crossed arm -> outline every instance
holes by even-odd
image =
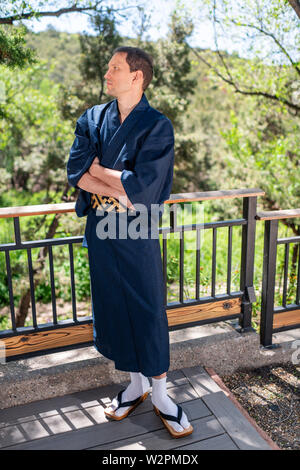
[[[134,207],[130,201],[125,191],[121,181],[121,171],[107,168],[103,167],[100,163],[98,157],[96,157],[93,162],[89,169],[80,179],[77,184],[81,188],[88,192],[107,196],[111,196],[118,199],[120,198],[120,196],[126,197],[126,204],[129,209],[134,209]]]

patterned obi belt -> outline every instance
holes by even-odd
[[[102,211],[104,211],[111,212],[109,211],[118,212],[126,212],[127,210],[127,206],[126,206],[113,197],[109,196],[104,196],[97,194],[92,194],[91,199],[91,204],[92,208],[96,211],[98,209]]]

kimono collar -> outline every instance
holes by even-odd
[[[130,132],[141,118],[141,114],[151,109],[151,108],[146,97],[143,92],[141,99],[126,117],[122,124],[120,124],[118,109],[117,99],[113,100],[106,113],[100,130],[100,139],[102,143],[102,164],[108,163],[112,161],[117,157],[118,153],[130,134]]]
[[[141,98],[140,100],[132,110],[129,114],[136,111],[142,111],[146,110],[146,108],[150,106],[148,101],[144,93],[143,93]],[[112,101],[112,106],[110,106],[111,114],[119,116],[118,115],[119,110],[118,107],[117,99],[116,99]]]

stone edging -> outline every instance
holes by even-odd
[[[219,375],[217,375],[213,368],[203,366],[206,371],[210,376],[224,392],[226,396],[230,399],[243,415],[250,423],[267,443],[271,446],[273,450],[281,450],[279,446],[272,440],[264,430],[260,428],[256,422],[242,406],[236,398],[223,382]]]

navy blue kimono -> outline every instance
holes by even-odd
[[[162,263],[159,238],[150,238],[150,225],[152,214],[151,204],[162,204],[160,212],[153,211],[156,217],[152,218],[158,224],[163,211],[163,202],[170,197],[173,177],[174,153],[174,135],[171,121],[161,113],[150,106],[144,93],[140,101],[121,124],[119,119],[117,99],[88,109],[78,119],[75,131],[75,139],[71,149],[67,167],[68,183],[75,188],[80,178],[89,168],[97,155],[102,166],[122,171],[121,181],[128,197],[137,210],[125,209],[127,227],[146,209],[149,224],[148,237],[132,238],[127,234],[126,238],[118,237],[118,231],[124,212],[110,210],[94,211],[91,199],[98,197],[81,189],[75,207],[77,217],[87,216],[84,238],[82,245],[88,248],[91,284],[94,345],[101,354],[115,362],[115,368],[123,371],[140,372],[149,377],[156,376],[168,371],[170,362],[169,351],[169,335],[168,324],[164,301],[164,289]],[[101,238],[97,234],[97,224],[104,219],[114,221],[117,230],[113,237]]]

